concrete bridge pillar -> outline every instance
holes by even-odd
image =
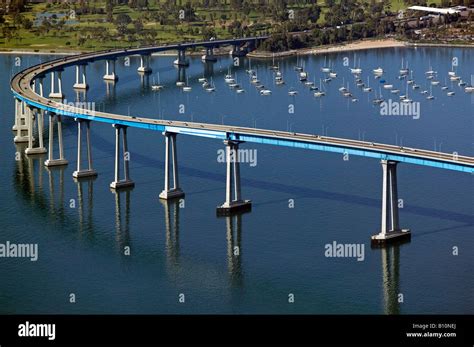
[[[37,109],[27,106],[27,113],[28,135],[28,146],[25,150],[25,154],[29,155],[40,154],[46,153],[46,149],[43,142],[43,132],[44,124],[43,113]],[[39,142],[37,147],[34,146],[34,139],[33,135],[35,124],[37,129],[38,137],[38,142]]]
[[[226,176],[226,200],[221,206],[217,207],[217,215],[228,215],[237,212],[248,212],[251,208],[251,200],[242,200],[241,196],[240,173],[240,161],[238,148],[240,141],[225,140],[224,143],[226,146],[226,165],[227,169]]]
[[[234,44],[231,53],[232,57],[243,57],[247,54],[246,49],[241,48],[240,44]]]
[[[106,72],[104,76],[103,77],[104,80],[109,81],[116,81],[118,80],[118,76],[116,73],[116,59],[107,59],[106,62]]]
[[[180,198],[184,197],[184,193],[181,189],[179,185],[178,164],[177,153],[176,138],[177,134],[175,133],[164,132],[163,134],[165,137],[165,175],[164,190],[159,194],[160,199],[166,200]],[[170,188],[170,153],[172,158],[173,182],[173,188]]]
[[[178,52],[178,57],[174,62],[175,65],[180,66],[189,66],[189,62],[186,58],[185,51],[185,49],[179,49]]]
[[[48,159],[43,164],[48,167],[54,166],[58,166],[67,165],[68,161],[64,157],[63,141],[62,130],[62,119],[60,115],[56,115],[52,113],[49,113],[49,138]],[[56,118],[56,122],[58,134],[58,140],[59,158],[54,160],[54,129],[55,125],[54,122]]]
[[[14,138],[14,143],[21,143],[28,142],[28,134],[24,134],[28,132],[28,122],[26,108],[27,110],[26,103],[20,100],[15,98],[15,122],[12,128],[13,131],[16,131],[16,135]]]
[[[134,182],[130,179],[129,172],[129,165],[130,153],[128,152],[127,135],[127,127],[119,124],[114,124],[113,126],[115,129],[116,136],[115,147],[115,174],[114,181],[110,183],[110,188],[115,189],[130,188],[134,188]],[[120,179],[120,135],[121,131],[123,133],[122,148],[122,155],[124,170],[124,179]]]
[[[140,58],[140,67],[138,68],[138,72],[141,73],[151,73],[152,71],[151,67],[150,66],[150,57],[152,57],[148,54],[149,55],[141,55]]]
[[[77,158],[77,166],[76,171],[73,172],[73,177],[77,179],[82,178],[89,177],[93,177],[97,176],[97,172],[93,169],[92,162],[91,144],[90,133],[90,120],[81,119],[76,117],[76,121],[78,125]],[[82,131],[83,125],[85,125],[86,135],[87,158],[88,162],[88,168],[83,170],[82,165]]]
[[[203,62],[216,62],[217,60],[217,59],[214,55],[214,47],[210,46],[212,47],[206,47],[206,51],[205,55],[203,55],[201,59],[202,59]]]
[[[382,198],[382,220],[380,233],[372,236],[372,245],[382,245],[388,243],[410,239],[411,234],[409,229],[400,229],[399,222],[398,192],[397,185],[397,176],[396,171],[398,162],[383,160],[381,162],[383,171]]]
[[[62,73],[61,69],[56,71],[52,71],[51,74],[51,90],[49,96],[49,98],[60,99],[62,100],[64,98],[64,94],[62,92]],[[56,75],[57,77],[58,90],[56,91],[55,85],[56,79]]]
[[[73,86],[74,89],[88,89],[88,85],[86,79],[86,64],[79,64],[81,65],[76,65],[76,81],[74,85]]]

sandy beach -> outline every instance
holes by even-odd
[[[474,45],[466,44],[449,44],[443,43],[409,42],[401,41],[391,38],[383,39],[369,39],[351,42],[352,43],[343,43],[332,45],[327,45],[275,53],[258,51],[251,52],[247,54],[248,57],[262,59],[266,59],[274,57],[283,57],[296,55],[323,54],[336,52],[353,51],[371,49],[398,47],[451,47],[474,48]],[[0,50],[0,54],[9,54],[56,55],[73,55],[90,52],[88,51],[71,51],[45,50],[38,49],[34,50],[20,49],[6,50]],[[153,53],[154,56],[177,56],[177,51],[169,51],[165,52]],[[228,55],[230,49],[222,48],[215,50],[214,54],[217,56]],[[204,50],[186,52],[188,56],[201,56],[204,52]]]

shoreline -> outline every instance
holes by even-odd
[[[298,55],[313,55],[371,49],[406,47],[443,47],[466,48],[474,48],[473,44],[456,44],[440,43],[418,42],[401,41],[391,38],[386,39],[370,39],[355,41],[354,42],[328,45],[306,48],[274,53],[266,51],[256,51],[248,53],[246,57],[258,59],[263,59],[288,57]],[[0,55],[14,54],[35,55],[74,55],[93,52],[91,51],[72,51],[40,50],[33,50],[13,49],[11,50],[0,50]],[[155,56],[177,56],[177,52],[170,51],[168,52],[162,52],[151,54]],[[189,51],[186,56],[201,56],[205,51]],[[214,56],[223,56],[229,54],[229,50],[222,50],[214,52]]]

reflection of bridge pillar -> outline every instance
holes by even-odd
[[[226,218],[227,242],[228,272],[231,278],[232,283],[235,285],[242,286],[242,264],[241,260],[242,252],[241,244],[242,222],[242,214],[236,214],[238,215],[224,217]]]
[[[178,82],[185,83],[186,83],[186,69],[184,67],[180,66],[178,68]]]
[[[43,129],[44,125],[43,112],[36,109],[37,108],[32,108],[28,106],[27,108],[28,136],[28,147],[25,151],[25,154],[30,155],[47,153],[43,143]],[[38,147],[34,147],[34,142],[33,133],[36,122],[38,138],[39,141]]]
[[[137,70],[142,73],[151,73],[152,71],[151,67],[150,66],[150,61],[151,57],[148,53],[147,55],[140,55],[140,66]]]
[[[74,179],[77,186],[78,202],[79,226],[79,231],[82,232],[85,230],[84,225],[85,218],[84,199],[83,188],[84,180],[80,180]],[[87,230],[92,230],[92,226],[93,196],[93,183],[95,178],[87,180],[87,223],[88,225]]]
[[[381,230],[379,234],[372,236],[372,244],[384,244],[390,242],[410,239],[411,234],[409,229],[400,229],[399,224],[398,194],[397,187],[397,181],[396,168],[398,162],[392,161],[382,160],[383,176],[382,199],[382,217]]]
[[[141,85],[141,87],[145,89],[149,89],[150,87],[150,74],[141,72],[139,72],[140,79]]]
[[[125,247],[131,247],[130,233],[130,190],[126,190],[122,192],[118,191],[113,191],[115,198],[115,219],[116,235],[116,239],[120,253],[124,254]],[[122,207],[122,203],[121,199],[123,193],[125,196],[125,206]],[[124,209],[124,219],[122,216],[122,208]]]
[[[78,130],[77,153],[77,169],[73,173],[73,177],[76,178],[92,177],[97,176],[97,172],[93,169],[92,162],[91,144],[90,135],[90,120],[87,120],[76,118],[76,121],[78,125]],[[82,169],[82,134],[83,122],[86,126],[86,143],[87,151],[88,169]]]
[[[116,97],[116,85],[115,81],[106,81],[106,97],[108,98],[115,99]]]
[[[238,149],[239,145],[239,141],[225,140],[226,148],[226,164],[227,168],[226,179],[226,199],[223,205],[217,207],[217,215],[227,215],[238,211],[245,212],[251,209],[251,200],[241,200],[240,170],[239,155]],[[234,195],[233,197],[232,190],[234,190]]]
[[[63,143],[62,128],[62,119],[60,115],[56,115],[52,113],[49,113],[49,138],[48,159],[43,164],[48,167],[52,166],[56,166],[67,165],[68,161],[64,157]],[[59,158],[54,160],[54,131],[55,123],[54,121],[56,117],[57,130],[58,132],[58,140]]]
[[[88,89],[88,85],[86,79],[86,64],[79,64],[81,65],[76,65],[76,81],[74,85],[73,86],[74,89]],[[82,81],[79,79],[82,78]]]
[[[62,70],[56,70],[51,72],[51,90],[49,96],[49,98],[59,99],[63,99],[64,98],[64,94],[62,92]],[[55,84],[56,80],[56,76],[57,76],[58,89],[56,92]]]
[[[160,200],[164,208],[166,239],[166,247],[167,257],[169,264],[174,266],[178,265],[180,252],[179,241],[179,200]]]
[[[114,124],[113,126],[115,129],[116,134],[115,149],[115,174],[114,181],[110,184],[110,188],[114,189],[129,188],[134,187],[134,182],[130,179],[129,174],[129,156],[127,140],[127,127],[119,124]],[[122,149],[122,157],[124,164],[124,179],[120,179],[120,133],[123,132]]]
[[[177,155],[176,134],[174,133],[164,132],[163,134],[165,137],[165,177],[164,190],[160,193],[159,197],[166,200],[171,199],[182,198],[185,194],[181,189],[179,185],[178,162]],[[170,189],[170,159],[170,151],[171,151],[173,174],[173,188]]]
[[[118,80],[118,76],[116,73],[116,59],[106,59],[106,71],[104,76],[103,77],[104,80],[109,81],[114,81],[114,82]]]
[[[180,66],[189,66],[189,62],[186,58],[185,51],[185,49],[178,49],[178,56],[176,60],[174,62],[175,65]]]
[[[203,62],[216,62],[217,60],[217,59],[214,55],[214,51],[212,46],[208,47],[206,47],[206,52],[201,58]]]
[[[15,123],[12,130],[16,131],[16,135],[14,138],[14,142],[17,143],[28,142],[29,134],[25,134],[25,132],[28,132],[28,121],[27,108],[26,103],[20,100],[15,98]]]
[[[213,76],[214,72],[214,64],[211,62],[206,62],[204,65],[204,75],[207,79],[208,78],[212,76]]]
[[[64,176],[65,166],[59,167],[50,168],[46,168],[46,172],[48,173],[49,183],[49,190],[50,210],[55,212],[58,216],[64,217]],[[55,182],[54,176],[56,172],[59,172],[59,198],[58,209],[56,206],[56,201]]]
[[[399,290],[399,245],[394,245],[389,247],[385,247],[381,249],[382,265],[384,308],[385,314],[400,314],[400,305],[398,300]]]

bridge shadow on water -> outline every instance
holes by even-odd
[[[381,209],[381,203],[379,199],[360,196],[344,193],[332,192],[320,189],[304,187],[281,183],[270,182],[263,180],[252,179],[241,177],[242,187],[250,187],[270,191],[289,194],[293,197],[306,198],[314,198],[347,203]],[[404,213],[409,213],[421,216],[448,220],[458,222],[470,226],[474,226],[474,215],[470,215],[439,209],[410,205],[403,208]],[[225,174],[223,174],[197,169],[180,164],[180,173],[192,177],[224,183],[226,178]],[[132,150],[134,163],[138,163],[143,167],[149,167],[155,170],[164,170],[164,162],[139,153]],[[110,154],[115,152],[115,145],[107,140],[96,132],[92,131],[93,135],[93,144],[94,148]],[[269,201],[267,202],[253,202],[254,206],[273,203],[278,201]],[[188,195],[194,192],[187,191]]]

